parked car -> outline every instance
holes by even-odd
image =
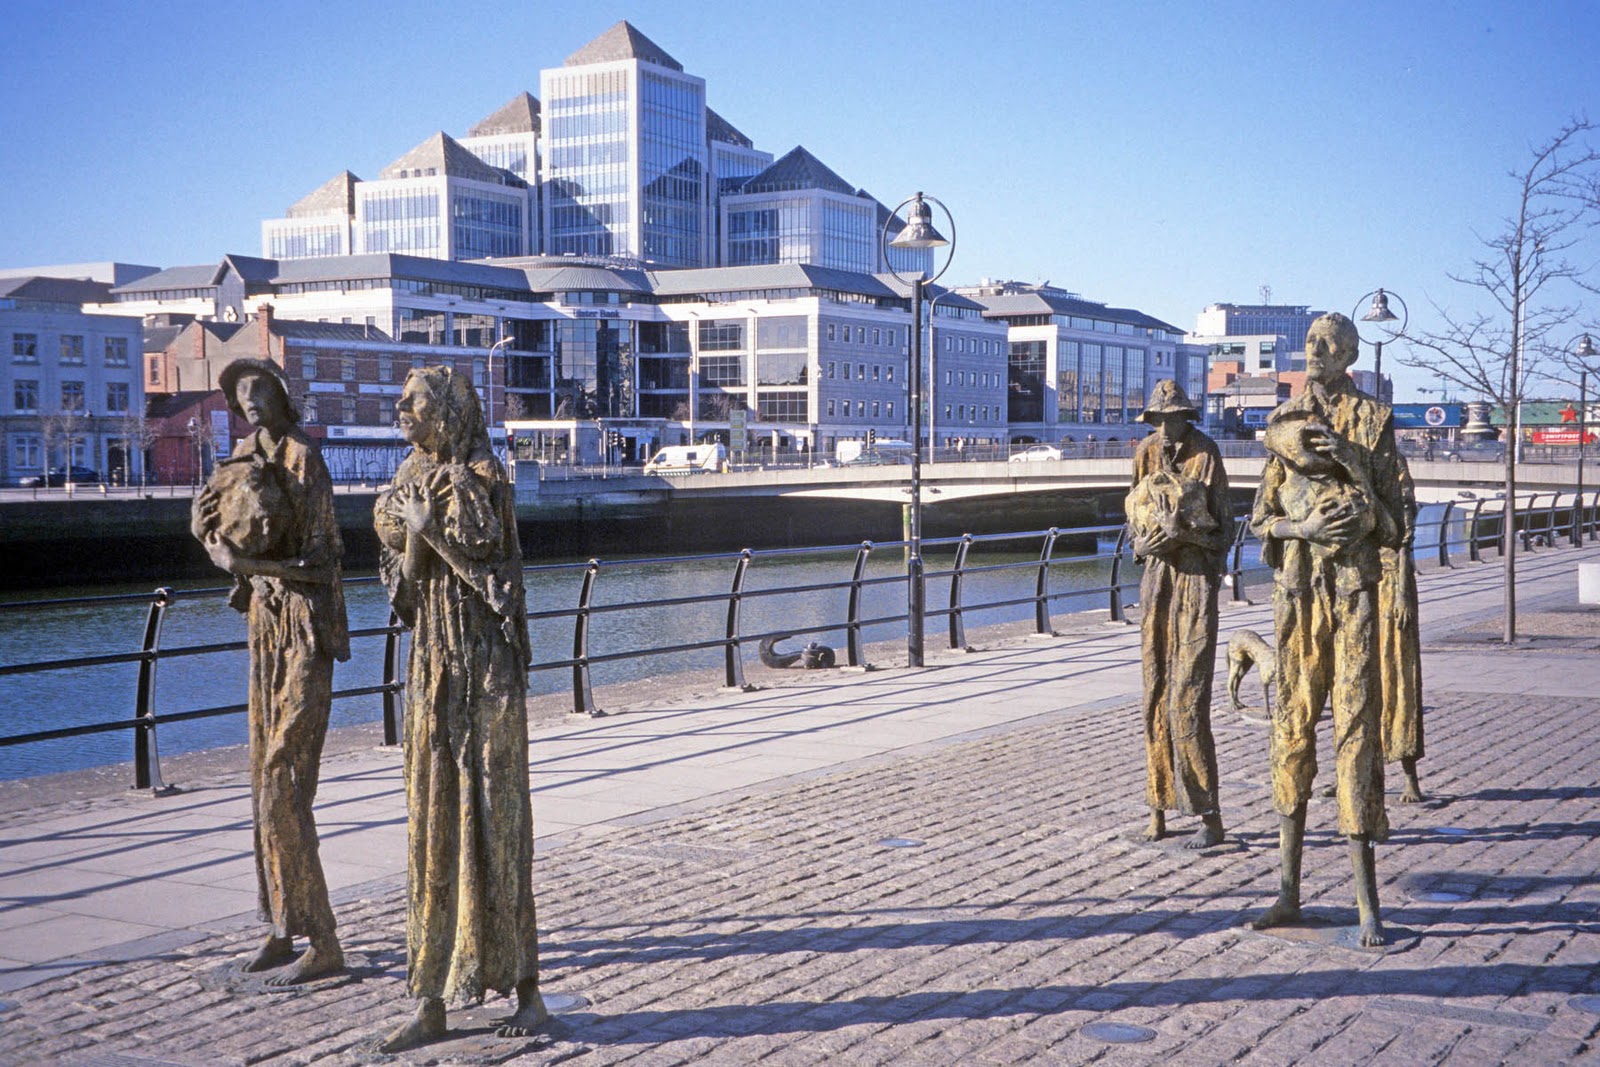
[[[1036,444],[1010,456],[1009,462],[1028,462],[1058,460],[1062,458],[1061,448],[1046,444]]]
[[[1436,458],[1452,462],[1505,462],[1506,443],[1498,440],[1472,440],[1474,441],[1440,442],[1434,452]]]
[[[19,485],[23,488],[63,487],[68,481],[68,471],[63,468],[52,468],[45,474],[20,478]],[[100,474],[92,469],[80,466],[74,466],[70,468],[72,484],[96,484],[100,482]]]

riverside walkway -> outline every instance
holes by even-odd
[[[1214,711],[1228,842],[1202,854],[1133,839],[1144,820],[1138,629],[1083,616],[1058,619],[1057,638],[982,638],[978,652],[935,655],[925,670],[790,672],[765,690],[645,701],[598,720],[539,719],[531,747],[544,988],[557,1012],[546,1033],[516,1042],[490,1037],[488,1008],[452,1014],[448,1038],[395,1058],[377,1054],[374,1041],[405,1016],[404,801],[397,750],[362,747],[326,758],[316,814],[351,972],[281,993],[236,970],[264,932],[254,916],[248,784],[241,770],[183,783],[189,791],[162,800],[122,791],[0,813],[0,1062],[129,1065],[283,1062],[761,1064],[1545,1064],[1600,1061],[1600,609],[1577,605],[1577,563],[1600,562],[1600,547],[1519,554],[1521,642],[1498,645],[1502,569],[1498,561],[1421,573],[1428,753],[1420,767],[1427,803],[1403,806],[1390,782],[1392,839],[1378,850],[1379,893],[1395,945],[1361,951],[1331,932],[1355,920],[1349,861],[1331,799],[1312,802],[1305,858],[1306,912],[1329,928],[1264,933],[1243,926],[1276,893],[1276,817],[1270,807],[1266,731],[1230,712],[1220,673]],[[1224,607],[1222,629],[1271,630],[1267,588],[1254,588],[1255,605]]]

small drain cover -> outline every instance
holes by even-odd
[[[553,1014],[568,1012],[588,1006],[590,1002],[584,997],[580,995],[567,993],[545,993],[542,997],[546,1009]]]
[[[1085,1025],[1081,1031],[1087,1037],[1107,1043],[1118,1044],[1130,1044],[1151,1041],[1156,1037],[1156,1031],[1147,1027],[1111,1022],[1096,1022]]]

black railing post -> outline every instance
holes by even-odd
[[[1054,546],[1059,535],[1058,528],[1052,527],[1046,532],[1037,567],[1035,599],[1035,634],[1046,636],[1055,636],[1051,623],[1049,601],[1049,572]]]
[[[846,631],[847,635],[847,661],[849,666],[860,667],[865,665],[861,621],[862,615],[863,583],[867,562],[873,547],[873,542],[863,541],[857,551],[848,599]]]
[[[1125,524],[1118,534],[1111,565],[1108,602],[1109,620],[1118,623],[1126,621],[1121,588],[1121,567],[1125,550],[1129,537],[1129,528]]]
[[[1230,550],[1229,579],[1231,600],[1234,605],[1249,605],[1244,594],[1243,575],[1243,549],[1249,529],[1249,523],[1246,517],[1240,516],[1235,518],[1235,530]]]
[[[1440,567],[1453,567],[1449,552],[1449,523],[1455,500],[1446,500],[1444,507],[1444,511],[1438,527],[1438,563]]]
[[[957,547],[951,579],[949,599],[949,647],[953,650],[972,651],[966,640],[962,605],[964,573],[965,564],[973,540],[971,534],[963,534]]]
[[[1587,528],[1589,541],[1593,541],[1600,537],[1600,523],[1595,522],[1596,511],[1600,511],[1600,489],[1597,489],[1590,503],[1585,508],[1585,524]]]
[[[170,588],[162,587],[155,590],[148,610],[137,682],[135,718],[139,722],[134,731],[135,789],[149,789],[155,795],[165,795],[178,791],[163,781],[160,764],[156,730],[156,682],[162,632],[166,610],[172,602],[173,594]]]
[[[1533,536],[1532,521],[1534,513],[1537,508],[1537,493],[1530,494],[1530,505],[1525,520],[1521,525],[1522,548],[1526,552],[1531,552],[1533,547],[1532,540]],[[1512,529],[1516,531],[1516,510],[1513,500],[1511,506],[1511,512],[1513,525]]]
[[[1555,547],[1557,540],[1557,516],[1559,508],[1560,493],[1557,491],[1552,493],[1552,499],[1546,515],[1547,523],[1546,535],[1551,547]]]
[[[746,691],[752,688],[747,683],[743,674],[740,639],[742,595],[745,579],[753,554],[750,548],[740,550],[727,605],[725,641],[725,684],[727,688]]]
[[[600,566],[599,560],[591,559],[586,569],[581,586],[578,608],[574,619],[573,664],[573,714],[595,717],[602,714],[595,705],[593,696],[589,661],[590,611],[593,592]]]
[[[1482,497],[1476,500],[1469,524],[1470,530],[1468,539],[1469,543],[1469,558],[1471,562],[1478,563],[1483,562],[1481,554],[1479,521],[1481,512],[1486,502]]]
[[[388,621],[389,632],[385,636],[383,659],[383,687],[382,704],[384,745],[391,746],[399,744],[399,728],[403,707],[402,701],[404,689],[403,633],[398,616],[391,610]]]

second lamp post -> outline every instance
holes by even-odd
[[[921,544],[921,484],[923,369],[922,336],[922,307],[924,287],[943,275],[953,258],[955,227],[947,207],[941,202],[920,192],[897,205],[887,219],[880,237],[886,267],[898,280],[911,286],[912,324],[909,339],[909,404],[911,413],[912,461],[908,528],[907,577],[907,657],[910,668],[924,666],[924,626],[925,586]],[[909,279],[896,268],[893,251],[919,251],[948,246],[950,250],[943,267],[929,275],[920,267]],[[948,240],[933,227],[930,204],[936,204],[945,214],[951,235]],[[890,228],[903,208],[908,208],[906,225],[891,239]]]

